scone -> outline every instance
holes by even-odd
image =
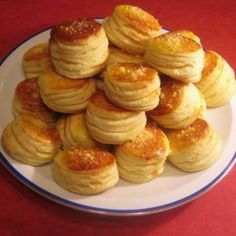
[[[95,139],[100,142],[106,144],[119,144],[124,143],[132,139],[142,131],[145,126],[146,122],[146,117],[145,112],[130,111],[116,106],[107,100],[103,92],[97,92],[91,99],[88,105],[86,113],[86,121],[89,134]]]
[[[45,105],[42,100],[40,96],[39,88],[37,82],[37,78],[33,78],[25,80],[24,80],[20,82],[17,86],[15,90],[15,94],[13,102],[13,111],[15,116],[16,116],[27,113],[28,114],[32,114],[43,120],[47,122],[52,122],[56,121],[57,117],[57,113],[52,110]]]
[[[65,115],[61,115],[57,122],[56,127],[64,146],[69,147],[77,145],[81,145],[91,147],[96,147],[105,148],[105,145],[103,145],[92,138],[88,133],[86,125],[85,112],[81,112],[83,113],[78,113]]]
[[[189,37],[186,37],[180,34],[171,32],[162,35],[150,40],[147,46],[145,54],[145,59],[147,63],[154,67],[159,71],[177,80],[180,80],[184,82],[198,82],[201,78],[201,72],[203,68],[204,64],[204,52],[201,45],[194,40]]]
[[[123,50],[116,47],[109,47],[109,56],[108,58],[107,65],[110,65],[116,63],[130,63],[143,64],[145,63],[144,58],[142,55],[135,55],[127,52]]]
[[[150,39],[159,35],[161,30],[161,27],[157,19],[155,18],[147,12],[138,7],[129,5],[119,5],[115,7],[115,8],[111,16],[104,21],[104,28],[109,39],[114,45],[128,52],[135,54],[144,54],[147,44]]]
[[[54,65],[57,72],[62,75],[72,79],[87,78],[95,75],[100,73],[105,67],[109,52],[108,49],[108,40],[104,31],[101,24],[92,19],[83,18],[76,20],[69,20],[57,25],[52,28],[49,47],[53,65]]]
[[[151,180],[155,178],[160,175],[164,170],[164,164],[166,159],[170,152],[169,143],[167,138],[165,134],[153,123],[148,123],[141,133],[132,140],[124,144],[116,146],[115,153],[117,159],[117,163],[120,177],[130,182],[139,183],[143,183]]]
[[[146,111],[150,110],[154,108],[158,105],[160,92],[160,80],[157,71],[153,68],[137,64],[127,63],[116,63],[108,66],[105,78],[105,85],[104,89],[108,99],[115,104],[123,108],[135,111]]]
[[[203,95],[206,101],[207,107],[217,107],[227,103],[236,92],[236,88],[235,75],[233,70],[224,58],[222,58],[218,53],[209,50],[205,52],[205,64],[202,73],[201,79],[196,85]]]
[[[181,170],[189,172],[198,171],[202,170],[211,166],[215,162],[219,155],[221,151],[221,139],[212,126],[208,124],[205,120],[201,119],[197,119],[193,124],[186,128],[177,130],[170,130],[166,132],[168,138],[170,143],[171,153],[168,158],[171,163]]]
[[[48,163],[52,161],[56,153],[61,145],[61,141],[57,132],[55,128],[52,124],[49,124],[34,116],[28,114],[24,114],[19,116],[6,126],[3,132],[1,141],[4,149],[11,157],[23,163],[31,165],[40,165]]]
[[[75,113],[85,109],[90,98],[96,91],[96,87],[94,79],[92,78],[77,80],[70,79],[60,75],[51,68],[43,73],[38,79],[38,83],[40,90],[40,94],[43,101],[48,107],[55,111],[63,113]]]
[[[203,114],[205,109],[205,102],[201,94],[193,83],[185,83],[171,79],[167,77],[163,77],[161,80],[161,91],[160,100],[158,106],[152,110],[147,113],[161,126],[165,128],[178,129],[186,127],[193,123],[197,118],[199,116]]]
[[[75,146],[68,149],[67,148],[62,151],[58,152],[54,159],[53,172],[53,176],[57,183],[64,188],[75,193],[86,194],[90,195],[99,193],[109,189],[115,186],[119,179],[117,167],[115,157],[111,153],[95,148],[78,146],[78,147]]]
[[[26,78],[35,78],[39,76],[43,71],[51,66],[51,62],[49,54],[48,44],[46,43],[41,43],[34,46],[25,52],[23,56],[23,60],[22,62],[23,66],[23,70]]]

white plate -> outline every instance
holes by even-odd
[[[223,149],[220,157],[215,164],[208,169],[200,172],[190,174],[179,171],[167,162],[164,173],[158,178],[150,182],[142,184],[133,184],[120,180],[116,187],[101,194],[93,196],[83,196],[66,191],[55,183],[51,175],[51,164],[40,167],[33,167],[22,164],[10,158],[1,147],[1,161],[13,175],[26,185],[38,193],[58,203],[77,209],[89,212],[112,215],[127,215],[148,214],[167,210],[186,203],[200,196],[221,180],[232,167],[235,162],[236,157],[235,152],[236,124],[236,97],[230,103],[219,108],[207,110],[207,120],[214,126],[221,136],[223,143]],[[0,72],[0,134],[2,134],[4,128],[7,123],[13,119],[12,110],[12,103],[15,87],[20,81],[24,79],[21,63],[22,57],[26,50],[38,43],[47,41],[49,37],[49,30],[45,30],[30,37],[20,44],[7,55],[1,63]]]

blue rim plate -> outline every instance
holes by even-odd
[[[142,215],[165,211],[187,203],[197,198],[212,188],[222,179],[223,179],[233,166],[236,159],[235,146],[234,141],[236,137],[236,100],[234,97],[230,103],[222,107],[208,110],[206,114],[206,118],[215,128],[221,136],[223,144],[223,149],[219,158],[215,164],[206,170],[194,173],[185,173],[178,170],[168,163],[162,176],[150,182],[143,184],[131,184],[121,180],[116,187],[101,194],[93,196],[83,196],[66,191],[56,184],[51,175],[51,164],[39,167],[35,167],[29,166],[19,163],[8,156],[0,146],[1,156],[0,154],[1,162],[8,170],[12,174],[22,183],[39,194],[57,203],[82,211],[100,214],[119,216],[125,216]],[[1,62],[0,73],[0,132],[1,134],[6,124],[14,118],[11,109],[15,86],[24,78],[21,66],[21,60],[25,51],[34,45],[48,40],[50,28],[48,28],[31,36],[22,42],[7,54]]]

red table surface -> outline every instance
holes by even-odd
[[[236,173],[235,168],[215,187],[206,194],[194,201],[178,208],[161,213],[146,216],[132,217],[113,217],[94,215],[66,208],[42,197],[30,190],[18,181],[0,164],[0,235],[43,235],[47,234],[70,235],[161,235],[236,235],[236,189],[235,185]],[[222,55],[236,69],[236,4],[234,0],[215,0],[201,1],[177,0],[141,1],[126,1],[126,3],[139,6],[156,16],[164,27],[171,30],[188,29],[196,33],[200,38],[205,49],[213,49]],[[74,0],[66,1],[60,0],[54,1],[44,0],[34,1],[26,0],[22,1],[14,0],[8,1],[0,0],[0,7],[1,11],[0,18],[0,59],[3,59],[8,52],[23,40],[33,34],[56,23],[69,18],[109,16],[113,8],[122,1],[100,1],[90,0],[82,1]]]

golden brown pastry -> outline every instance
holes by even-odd
[[[207,107],[217,107],[227,103],[236,92],[236,88],[235,75],[233,70],[223,57],[222,58],[218,53],[209,50],[205,52],[205,64],[202,73],[201,79],[196,85],[203,95],[206,101]]]
[[[8,155],[17,160],[26,164],[33,165],[40,165],[48,163],[52,161],[56,153],[61,145],[61,141],[57,132],[55,128],[52,124],[47,123],[40,119],[34,116],[28,114],[24,114],[19,116],[6,126],[3,132],[1,141],[4,149]]]
[[[117,63],[131,63],[140,64],[144,64],[144,57],[140,55],[137,55],[131,54],[123,50],[116,47],[110,47],[109,50],[109,55],[107,63],[107,67],[112,64]],[[96,77],[96,85],[97,89],[103,91],[104,89],[104,82],[106,71],[104,70],[97,76]]]
[[[40,94],[43,101],[48,107],[55,111],[65,113],[75,113],[85,109],[90,98],[95,92],[96,88],[95,82],[93,78],[90,78],[78,80],[69,79],[56,73],[53,69],[47,69],[38,79],[38,83],[40,90]]]
[[[95,139],[100,142],[106,144],[120,144],[126,142],[130,140],[140,133],[145,126],[146,122],[146,117],[145,112],[130,111],[116,106],[107,100],[103,92],[97,92],[91,99],[88,105],[86,113],[86,121],[89,134]]]
[[[110,65],[116,63],[128,63],[143,64],[145,63],[144,58],[142,55],[135,55],[127,52],[123,50],[116,47],[109,47],[109,55],[107,64]]]
[[[157,71],[153,68],[137,64],[129,63],[116,63],[108,66],[105,78],[105,85],[104,89],[108,99],[115,104],[123,108],[136,111],[146,111],[150,110],[154,108],[158,105],[160,92],[160,80]]]
[[[197,35],[192,32],[188,30],[178,30],[174,31],[171,31],[171,34],[175,34],[183,36],[189,38],[193,40],[199,44],[201,45],[201,43],[200,39]]]
[[[113,187],[116,185],[119,179],[117,167],[115,157],[111,153],[95,148],[78,146],[74,146],[69,149],[65,149],[57,153],[54,160],[53,171],[53,176],[57,183],[67,190],[78,193],[83,194],[88,194],[88,195],[100,193]]]
[[[202,170],[211,166],[215,162],[219,155],[221,151],[221,140],[219,136],[214,129],[214,128],[209,125],[207,121],[199,118],[192,124],[186,128],[177,130],[170,130],[166,133],[170,143],[171,153],[168,159],[171,163],[181,170],[189,172],[198,171]]]
[[[40,96],[39,88],[37,84],[37,78],[33,78],[25,80],[24,80],[20,82],[17,86],[15,90],[15,94],[13,104],[13,111],[15,116],[16,116],[27,113],[28,114],[32,114],[43,120],[47,122],[52,122],[56,121],[57,117],[57,113],[52,110],[45,105],[42,100]]]
[[[149,181],[159,176],[163,172],[166,159],[170,152],[169,143],[167,138],[165,134],[153,123],[148,123],[141,133],[132,140],[124,144],[116,146],[115,153],[117,159],[117,163],[120,177],[121,177],[130,182],[141,183]]]
[[[105,148],[105,145],[103,145],[92,138],[88,133],[86,125],[85,112],[81,112],[83,113],[77,113],[73,114],[63,115],[58,119],[56,126],[58,132],[62,141],[65,146],[70,147],[76,145],[81,145],[91,147],[96,147]]]
[[[147,113],[161,126],[166,128],[177,129],[183,128],[188,126],[194,122],[197,118],[199,116],[203,114],[205,109],[205,102],[201,94],[193,83],[185,83],[171,79],[167,77],[163,77],[161,80],[161,91],[160,100],[158,106],[152,110]]]
[[[171,32],[162,35],[150,40],[147,46],[145,54],[145,59],[147,63],[154,67],[159,71],[177,80],[180,80],[184,82],[198,82],[201,77],[201,72],[203,68],[204,64],[204,52],[200,44],[195,41],[189,37],[186,37],[178,33],[171,33]]]
[[[150,39],[159,35],[160,33],[161,27],[157,19],[155,18],[147,12],[140,8],[135,6],[127,5],[119,5],[115,7],[115,8],[111,16],[104,21],[104,28],[109,39],[114,45],[128,52],[135,54],[144,54],[147,43]]]
[[[50,44],[49,43],[50,52],[53,64],[57,72],[62,75],[72,79],[87,78],[95,75],[100,73],[105,67],[109,52],[108,49],[108,40],[104,31],[101,24],[92,19],[82,18],[83,19],[71,20],[66,21],[54,26],[51,31]]]
[[[51,62],[49,54],[48,45],[47,43],[40,43],[27,50],[24,54],[22,64],[23,62],[23,68],[26,78],[35,78],[39,76],[43,71],[51,66]]]

